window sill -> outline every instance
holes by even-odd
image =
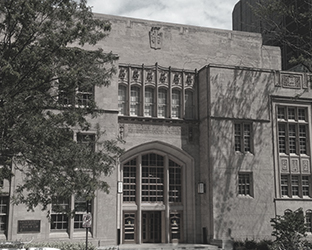
[[[69,238],[69,234],[65,231],[50,231],[49,237],[52,238]]]

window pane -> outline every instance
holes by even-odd
[[[289,142],[289,153],[295,153],[297,152],[296,147],[296,126],[293,124],[289,124],[288,130]]]
[[[120,85],[118,91],[118,104],[119,114],[121,115],[125,115],[126,113],[126,87],[122,85]]]
[[[172,93],[172,112],[171,116],[174,118],[179,118],[180,116],[180,102],[181,104],[180,97],[180,91],[178,90],[173,90]]]
[[[286,175],[282,175],[281,178],[281,192],[282,196],[289,196],[288,187],[288,176]]]
[[[307,148],[306,141],[307,143],[306,130],[306,125],[300,125],[299,128],[299,140],[300,154],[307,154]]]
[[[288,119],[291,120],[295,120],[295,108],[289,107],[288,110]]]
[[[130,111],[130,115],[138,116],[139,115],[140,105],[140,89],[138,87],[132,86],[131,88]]]
[[[241,151],[241,124],[236,124],[234,125],[235,129],[235,151]]]
[[[279,124],[278,128],[279,128],[278,134],[279,138],[279,152],[282,153],[286,153],[286,128],[285,124]]]
[[[239,173],[238,180],[238,194],[243,195],[251,195],[251,177],[250,173]]]
[[[310,180],[309,176],[302,176],[302,195],[305,196],[310,196],[310,183],[309,178]]]
[[[251,149],[251,128],[250,124],[244,124],[244,150],[245,152],[249,151],[250,153]]]
[[[285,108],[283,107],[278,107],[278,119],[285,119]]]
[[[154,89],[150,88],[146,88],[145,91],[145,103],[144,116],[146,116],[150,117],[154,116]]]
[[[158,94],[158,117],[167,117],[167,90],[163,89],[159,89]]]
[[[292,195],[295,196],[299,196],[299,176],[292,176],[292,177],[291,181],[292,180],[291,184],[292,190]]]

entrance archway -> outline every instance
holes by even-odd
[[[122,183],[123,191],[119,198],[119,215],[122,243],[166,243],[175,241],[193,243],[195,238],[195,216],[194,164],[193,159],[185,152],[173,146],[160,142],[152,142],[130,149],[121,157],[120,166],[120,174],[119,179]]]

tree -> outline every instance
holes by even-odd
[[[312,65],[311,61],[312,55],[312,33],[311,29],[312,19],[312,0],[263,0],[256,3],[252,8],[258,18],[265,44],[281,46],[283,59],[287,60],[286,65],[301,66],[300,70],[312,72]]]
[[[304,222],[304,216],[302,208],[300,208],[295,211],[289,211],[282,216],[278,215],[274,218],[271,219],[273,230],[272,236],[276,237],[273,247],[273,249],[288,250],[293,250],[310,249],[309,244],[305,239],[307,231],[307,228]]]
[[[14,200],[15,204],[24,203],[30,211],[40,204],[44,210],[55,199],[59,197],[68,197],[74,193],[89,200],[93,198],[96,190],[108,191],[109,187],[102,177],[110,173],[121,152],[117,140],[104,140],[103,132],[99,126],[95,142],[90,138],[82,138],[84,143],[76,143],[73,139],[73,130],[86,131],[91,127],[88,118],[97,116],[99,112],[92,96],[92,88],[97,87],[108,86],[112,75],[115,71],[114,62],[118,57],[112,53],[105,53],[100,49],[91,51],[83,49],[84,44],[94,45],[109,34],[111,27],[109,22],[94,18],[92,13],[85,0],[76,1],[72,0],[8,0],[0,2],[1,21],[0,26],[0,157],[3,167],[0,175],[0,179],[6,178],[10,179],[14,168],[22,173],[24,180],[14,192]],[[92,147],[93,142],[97,144],[98,149],[95,153]]]

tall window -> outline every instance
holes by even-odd
[[[154,115],[154,89],[149,87],[146,87],[145,90],[145,101],[144,116],[151,117],[155,116]]]
[[[244,152],[252,152],[252,124],[250,123],[236,123],[234,124],[235,136],[235,151]]]
[[[131,88],[130,111],[130,115],[134,116],[138,116],[140,112],[140,88],[135,86],[132,86]]]
[[[190,119],[194,118],[194,111],[193,96],[193,92],[189,90],[186,90],[185,93],[185,117],[186,119]]]
[[[119,114],[122,115],[126,115],[126,87],[122,85],[119,85],[118,92],[118,104]]]
[[[123,171],[123,201],[126,202],[135,202],[136,198],[136,159],[134,159],[124,164]]]
[[[7,231],[8,217],[8,213],[9,197],[7,196],[0,196],[0,231],[1,233],[5,233]]]
[[[75,196],[75,202],[74,207],[75,205],[74,225],[74,229],[76,230],[80,230],[84,229],[83,226],[83,214],[86,214],[87,212],[91,212],[91,202],[87,202],[86,199],[83,198],[78,196]]]
[[[277,119],[278,117],[278,134],[279,152],[286,154],[296,154],[298,155],[303,154],[308,155],[308,130],[307,109],[302,107],[294,107],[278,106]]]
[[[305,215],[306,223],[307,231],[311,233],[312,233],[312,209],[311,211],[310,209],[306,211],[306,217]]]
[[[247,195],[252,196],[252,173],[239,173],[238,176],[238,194],[241,195]]]
[[[172,91],[172,110],[171,114],[172,118],[180,118],[181,108],[181,95],[179,90],[175,89],[173,90]]]
[[[158,117],[164,118],[167,117],[167,90],[162,88],[158,90]]]
[[[152,154],[147,154],[142,156],[142,202],[163,202],[164,200],[164,157],[162,156],[151,153]]]
[[[181,166],[171,160],[169,160],[169,202],[181,202],[181,191],[182,187],[181,178]]]
[[[78,89],[77,95],[77,99],[76,104],[78,104],[80,106],[90,106],[93,100],[93,96],[94,96],[93,92],[94,92],[93,86],[79,86]]]

